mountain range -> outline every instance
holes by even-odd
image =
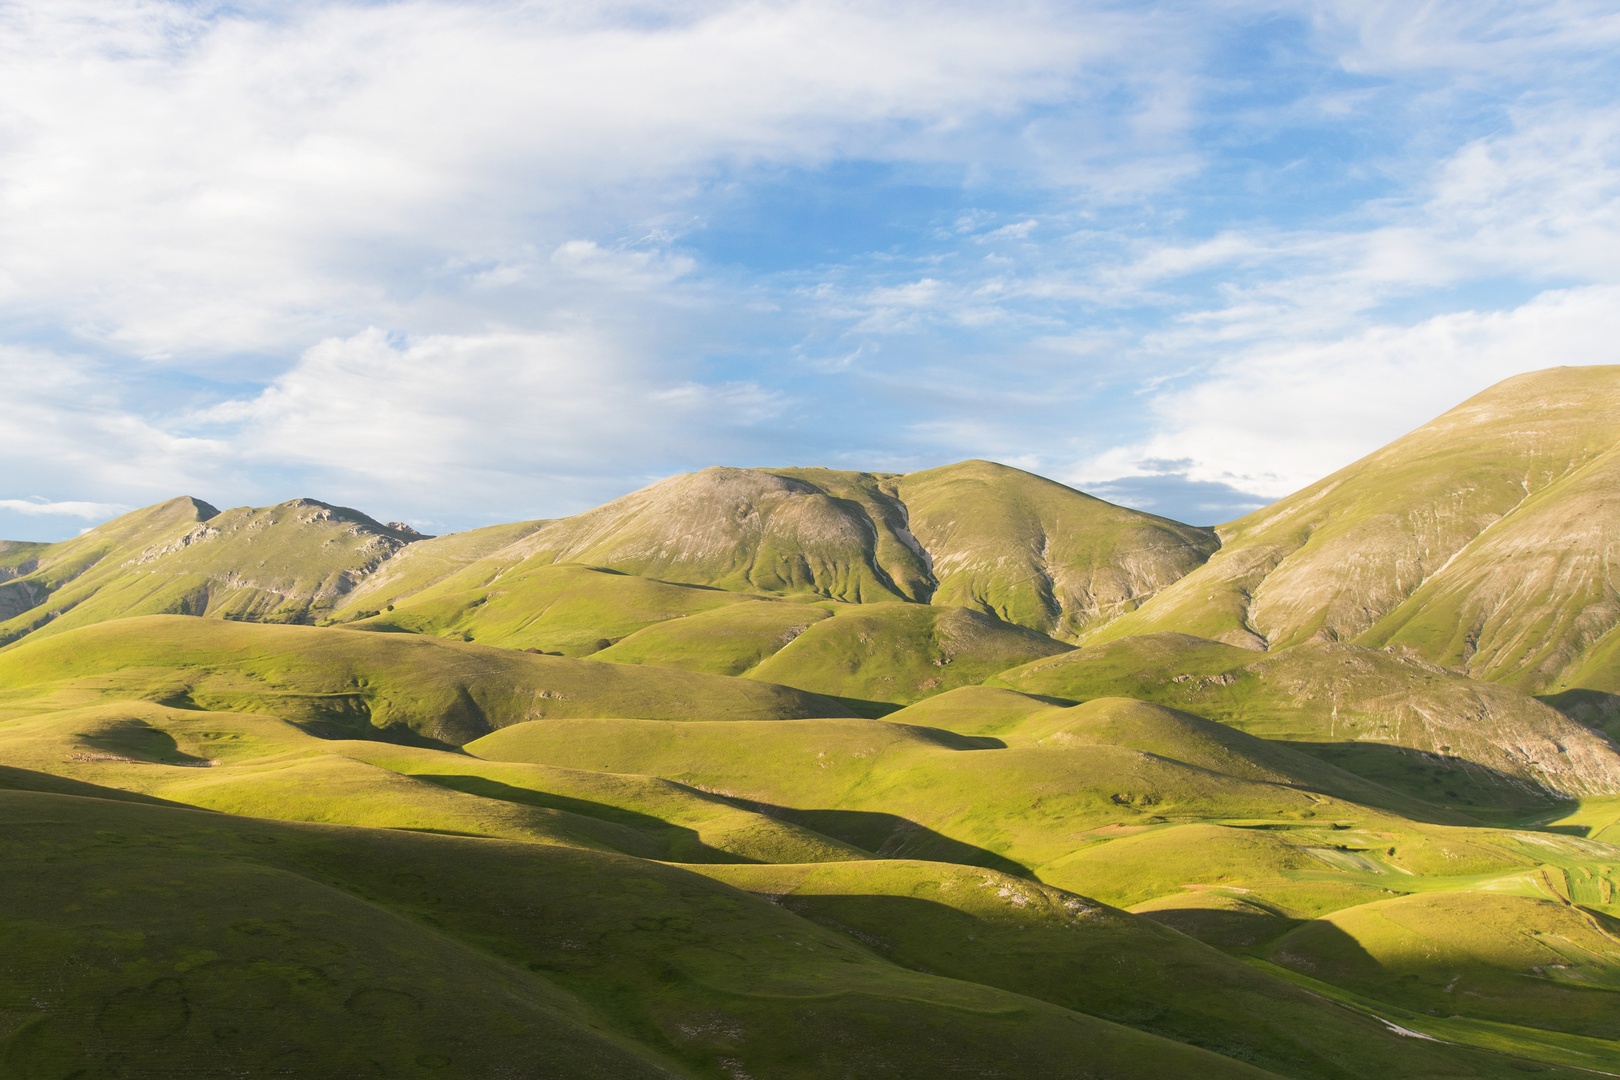
[[[0,884],[0,1076],[250,1076],[993,1076],[1476,1077],[1620,1074],[1620,581],[1620,367],[1574,367],[1511,378],[1306,489],[1216,529],[1181,524],[986,460],[909,473],[718,467],[673,477],[584,513],[435,537],[312,499],[225,510],[181,496],[56,543],[0,542],[0,789],[9,880]]]

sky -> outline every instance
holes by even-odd
[[[1330,473],[1507,376],[1554,365],[1620,363],[1620,4],[1567,0],[1203,0],[1159,3],[693,2],[0,0],[0,537],[59,540],[128,510],[186,493],[224,507],[314,497],[436,533],[576,512],[678,472],[719,464],[908,471],[978,457],[1014,464],[1105,498],[1201,525],[1230,520]]]

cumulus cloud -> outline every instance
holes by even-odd
[[[864,6],[841,0],[303,2],[283,5],[18,0],[0,7],[0,286],[9,347],[0,348],[0,498],[18,503],[120,503],[188,491],[225,500],[315,494],[436,516],[453,503],[498,515],[574,507],[675,470],[719,461],[813,459],[856,465],[990,455],[1047,469],[1157,511],[1204,522],[1316,478],[1501,376],[1541,365],[1610,359],[1612,289],[1620,285],[1620,140],[1612,66],[1620,17],[1598,0],[1402,4],[1332,0],[984,5],[942,0]]]
[[[1547,293],[1512,310],[1444,314],[1410,326],[1380,326],[1343,341],[1249,351],[1223,362],[1203,377],[1167,387],[1149,403],[1154,431],[1146,440],[1103,452],[1063,470],[1067,481],[1084,486],[1127,485],[1132,478],[1168,477],[1225,487],[1269,500],[1289,493],[1378,448],[1501,379],[1525,371],[1566,364],[1620,363],[1620,286],[1593,286]]]
[[[0,386],[5,386],[4,403],[0,408],[0,461],[6,462],[0,494],[12,496],[40,490],[56,493],[45,501],[80,506],[126,504],[132,498],[167,497],[212,483],[226,468],[218,441],[168,430],[159,420],[143,415],[118,377],[117,364],[78,355],[53,353],[45,350],[0,347]],[[8,508],[18,513],[31,513],[15,505]]]
[[[322,340],[260,394],[216,405],[193,418],[194,424],[221,432],[235,458],[306,466],[310,479],[323,485],[365,489],[443,512],[460,503],[523,505],[606,496],[600,481],[674,462],[686,465],[735,452],[751,429],[778,413],[780,402],[752,382],[709,384],[671,378],[588,331],[437,336],[397,341],[374,327],[350,337]]]
[[[300,4],[270,17],[175,2],[112,4],[57,0],[7,4],[0,15],[0,302],[97,341],[151,356],[281,348],[379,321],[424,331],[413,295],[447,288],[433,267],[463,267],[470,278],[547,286],[553,274],[678,276],[688,263],[605,251],[576,227],[659,215],[717,167],[768,163],[808,164],[851,153],[893,154],[893,139],[911,141],[925,157],[947,157],[950,132],[1067,95],[1087,60],[1108,53],[1128,28],[1121,19],[1070,20],[1039,6],[991,12],[976,5],[927,3],[875,6],[813,0],[774,4],[606,5],[415,2]],[[554,258],[525,260],[521,248],[537,244]]]

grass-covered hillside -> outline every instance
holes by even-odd
[[[1620,369],[1590,367],[1513,379],[1316,486],[1213,533],[1111,505],[1033,475],[981,461],[903,475],[808,469],[713,469],[668,480],[581,515],[432,538],[311,500],[221,512],[188,498],[133,513],[61,544],[0,543],[0,1079],[348,1078],[790,1080],[891,1078],[1422,1080],[1620,1076],[1620,603],[1610,574]]]
[[[1554,368],[1508,379],[1382,449],[1301,491],[1218,529],[1222,548],[1209,562],[1101,633],[1110,638],[1170,629],[1260,650],[1319,640],[1409,644],[1430,660],[1535,691],[1572,686],[1590,649],[1620,622],[1608,565],[1615,534],[1615,454],[1620,445],[1620,366]]]

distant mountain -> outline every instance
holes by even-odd
[[[1428,660],[1537,693],[1577,686],[1620,690],[1612,664],[1591,662],[1614,647],[1620,616],[1614,557],[1620,553],[1620,366],[1554,368],[1506,380],[1369,456],[1288,497],[1217,530],[1223,546],[1207,563],[1096,634],[1096,641],[1171,629],[1253,649],[1281,649],[1309,640],[1409,646]]]
[[[264,509],[243,508],[221,511],[197,499],[182,497],[122,516],[66,542],[44,545],[11,545],[0,553],[0,593],[0,644],[126,616],[167,613],[274,622],[306,621],[325,609],[421,534],[399,524],[384,525],[355,510],[301,498]]]

